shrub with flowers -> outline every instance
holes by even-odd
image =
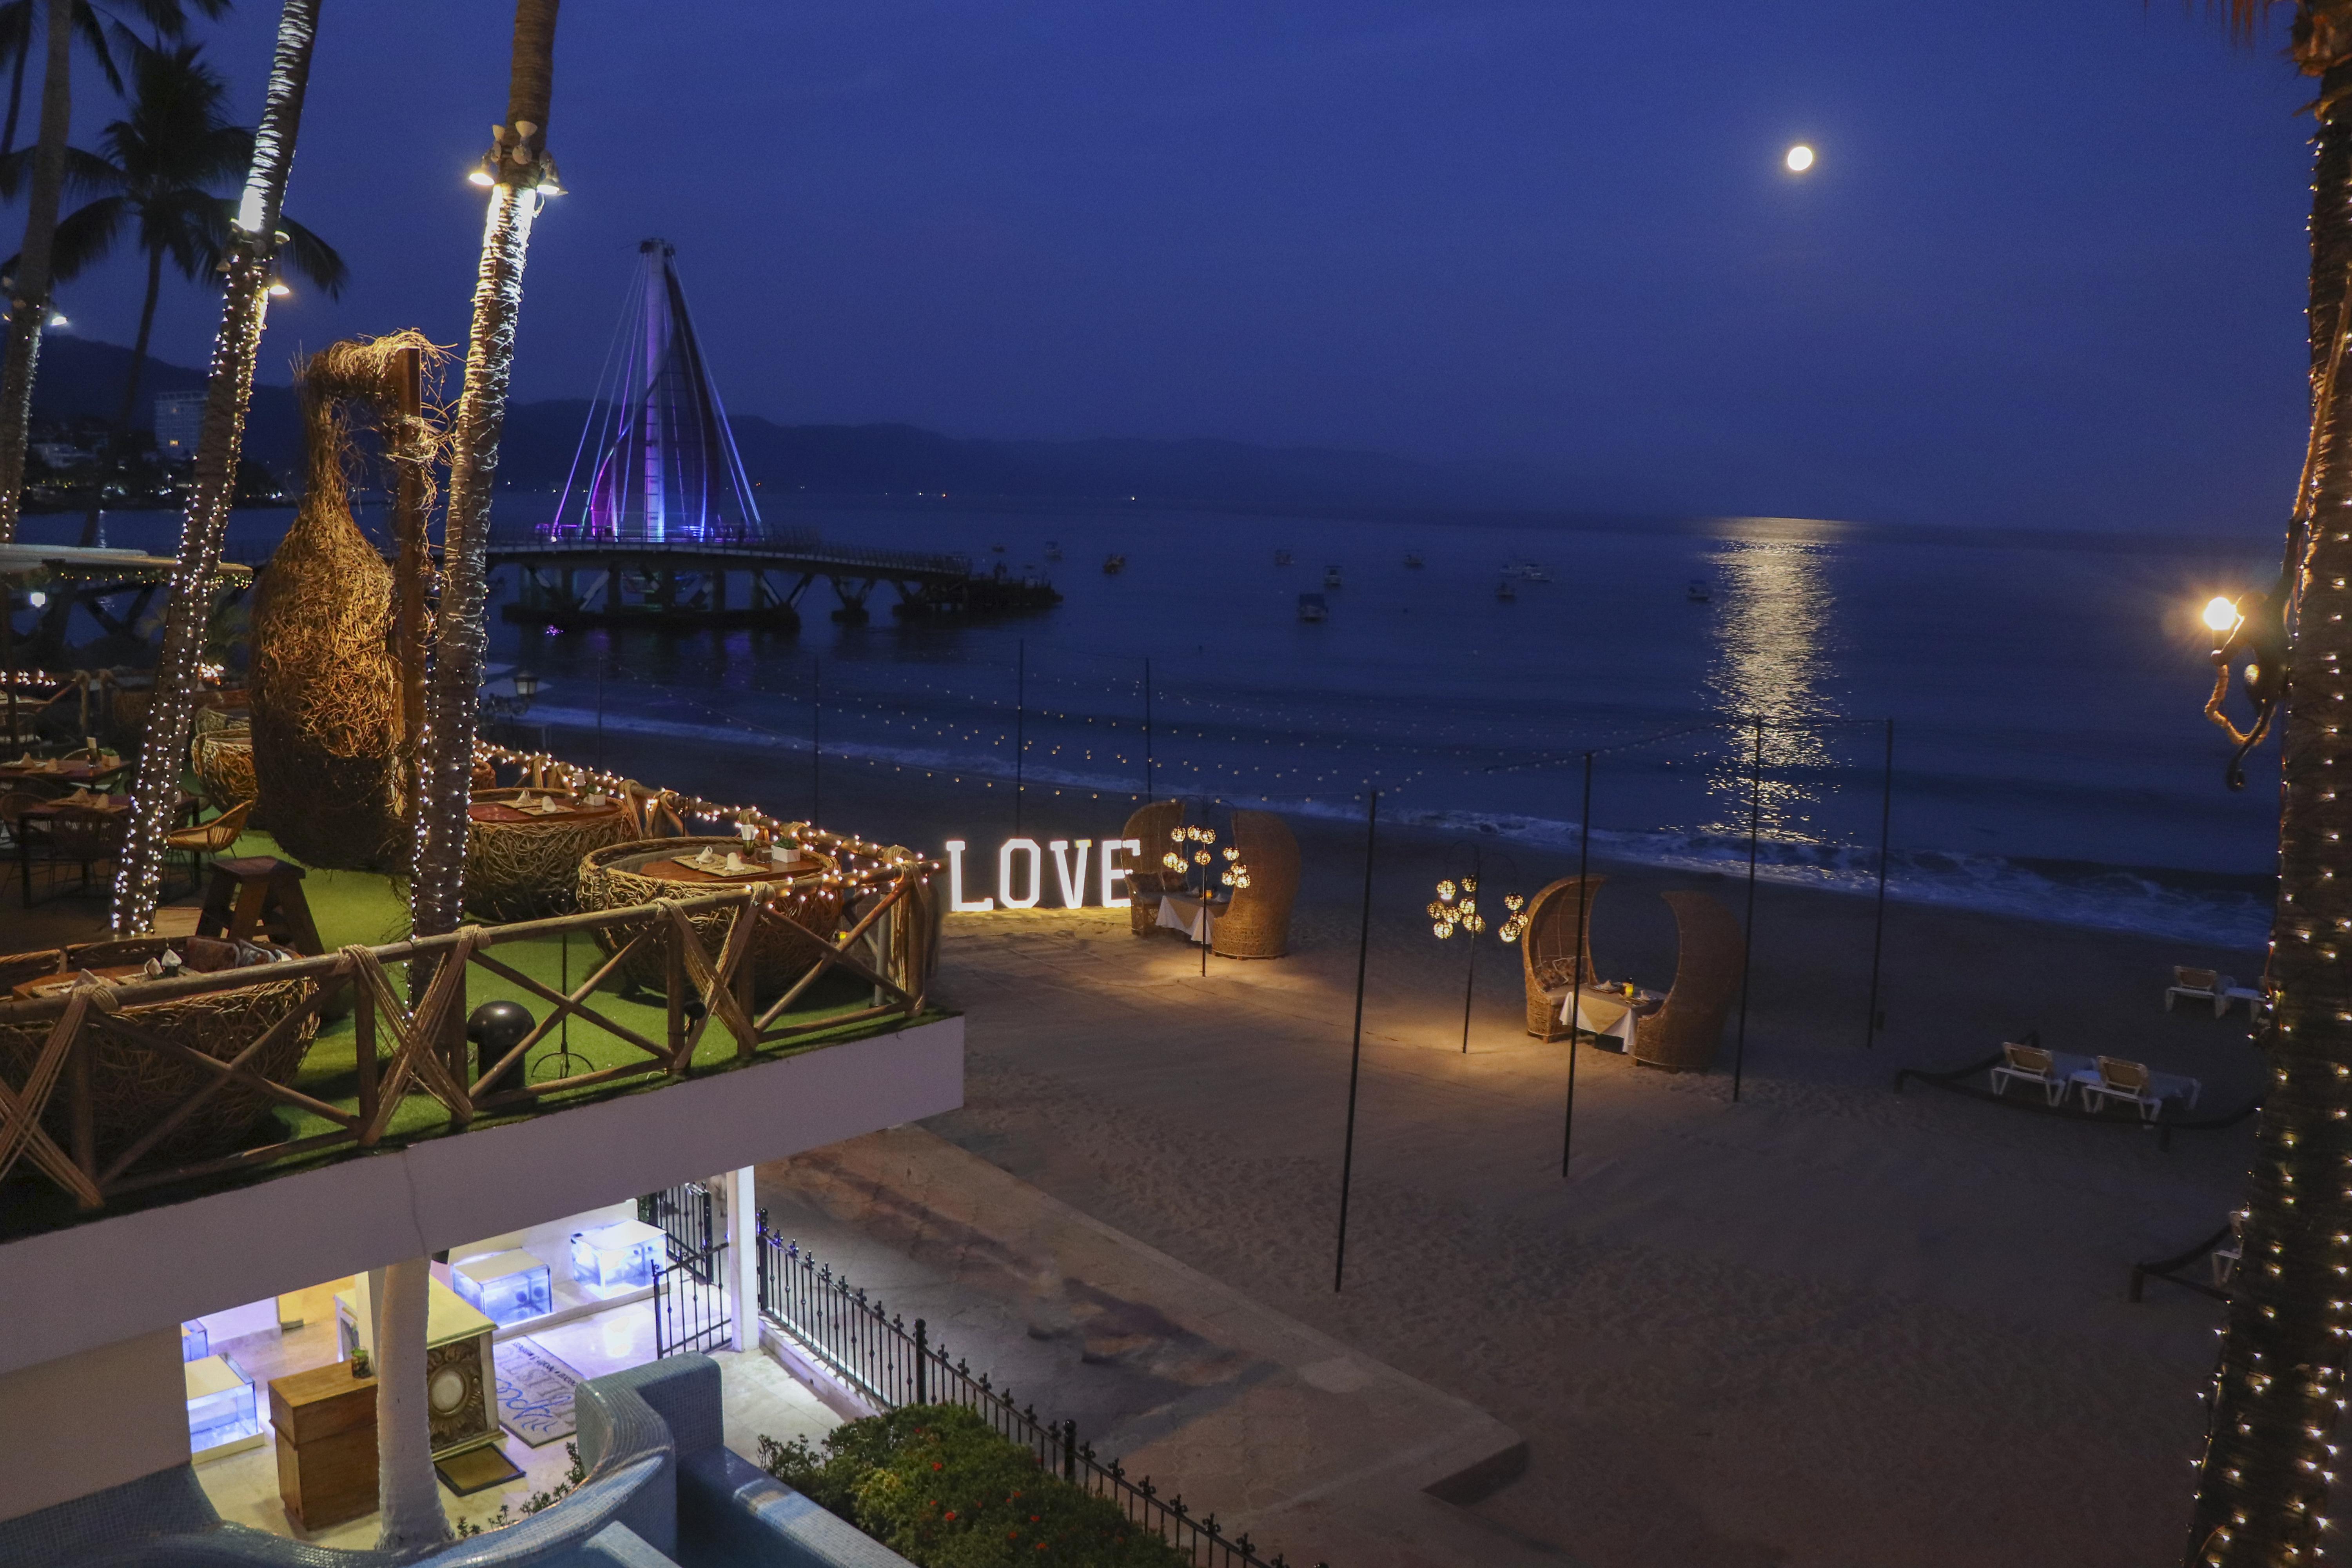
[[[1094,1496],[1043,1468],[1028,1447],[1002,1437],[977,1414],[960,1406],[925,1405],[846,1424],[825,1436],[822,1452],[801,1437],[785,1444],[762,1436],[761,1458],[770,1474],[923,1568],[1011,1568],[1016,1564],[1074,1568],[1182,1568],[1186,1559],[1154,1535],[1133,1525],[1114,1502]]]

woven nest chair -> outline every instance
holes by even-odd
[[[1131,931],[1139,936],[1150,934],[1156,927],[1163,893],[1183,888],[1182,874],[1167,870],[1160,865],[1161,857],[1168,852],[1170,833],[1182,826],[1183,802],[1171,799],[1146,805],[1130,816],[1123,830],[1123,837],[1139,840],[1143,847],[1127,872],[1129,889]]]
[[[1591,905],[1605,878],[1595,876],[1581,879],[1567,877],[1539,889],[1528,904],[1529,923],[1521,942],[1527,1014],[1526,1033],[1549,1042],[1569,1037],[1570,1026],[1561,1020],[1561,998],[1577,979],[1579,907],[1583,910],[1582,980],[1589,986],[1599,979],[1591,952]],[[1576,889],[1583,888],[1580,901]]]
[[[1675,891],[1661,895],[1675,915],[1678,931],[1678,953],[1675,978],[1664,1003],[1656,1013],[1637,1019],[1630,1055],[1637,1063],[1678,1071],[1705,1071],[1710,1067],[1719,1045],[1724,1021],[1738,992],[1743,940],[1739,922],[1716,897],[1701,891]]]
[[[520,921],[570,912],[575,909],[582,863],[592,852],[637,837],[625,807],[600,816],[576,822],[541,824],[469,822],[464,873],[465,899],[469,914],[489,921]],[[561,791],[490,788],[472,791],[475,804],[509,804],[523,795],[574,798]]]
[[[763,1004],[783,994],[828,947],[843,912],[844,890],[810,874],[795,878],[791,890],[772,908],[786,918],[762,920],[751,954],[754,997]],[[671,837],[635,839],[592,851],[579,863],[577,900],[583,910],[625,908],[660,900],[674,901],[723,890],[731,884],[693,882],[641,876],[631,867],[698,853],[705,847],[741,850],[740,837]],[[667,963],[663,949],[649,942],[619,969],[615,976],[626,986],[657,993],[667,988]],[[711,963],[717,963],[737,913],[731,910],[717,910],[688,916]],[[634,932],[599,930],[593,935],[607,956],[620,952]],[[833,860],[803,847],[800,854],[832,868]]]
[[[1299,883],[1300,858],[1295,837],[1280,817],[1272,813],[1236,809],[1233,815],[1234,843],[1249,872],[1250,887],[1234,890],[1228,910],[1213,922],[1212,951],[1219,956],[1242,959],[1283,957],[1286,952],[1292,912]]]
[[[196,887],[203,887],[205,858],[216,858],[229,852],[242,834],[252,808],[251,801],[231,806],[210,822],[173,830],[166,835],[166,852],[185,854],[189,857],[192,880]]]
[[[276,1101],[259,1089],[111,1035],[101,1035],[90,1064],[97,1156],[102,1165],[122,1152],[184,1100],[217,1082],[219,1086],[195,1112],[145,1157],[183,1163],[235,1152],[261,1129]],[[269,981],[266,963],[252,967],[256,984],[236,990],[141,1005],[136,983],[117,983],[118,1016],[132,1026],[218,1061],[231,1061],[300,1005],[310,988],[307,980]],[[207,939],[146,937],[0,958],[0,977],[10,985],[76,969],[141,963],[169,949],[180,952],[189,970],[205,972],[236,966],[238,945]],[[49,1031],[46,1022],[0,1026],[0,1079],[21,1085],[31,1069]],[[269,1051],[246,1064],[257,1076],[289,1084],[313,1043],[319,1023],[315,1015]],[[62,1089],[53,1097],[43,1123],[63,1146],[68,1142],[69,1105]]]
[[[192,744],[192,764],[207,800],[221,811],[236,804],[256,801],[259,794],[253,763],[251,729],[236,727],[199,734]],[[247,826],[258,829],[267,825],[250,816]]]

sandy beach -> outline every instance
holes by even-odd
[[[1601,1568],[1748,1568],[1748,1564],[2116,1564],[2158,1560],[2178,1548],[2219,1307],[2158,1282],[2137,1306],[2125,1300],[2131,1263],[2172,1255],[2210,1233],[2235,1202],[2252,1124],[2158,1142],[2135,1127],[2075,1124],[1889,1082],[1897,1067],[1958,1067],[2031,1028],[2058,1049],[2123,1054],[2203,1081],[2201,1116],[2246,1104],[2261,1077],[2243,1022],[2161,1007],[2168,963],[2218,963],[2250,979],[2260,956],[1896,903],[1888,911],[1878,1044],[1862,1048],[1873,917],[1867,900],[1782,886],[1759,889],[1742,1098],[1731,1102],[1729,1031],[1717,1072],[1671,1077],[1588,1047],[1579,1054],[1573,1163],[1559,1173],[1568,1055],[1523,1033],[1517,954],[1485,948],[1467,1054],[1462,1052],[1463,952],[1433,940],[1420,907],[1468,850],[1402,830],[1380,838],[1346,1289],[1331,1289],[1362,861],[1361,827],[1297,818],[1306,871],[1291,958],[1209,965],[1170,932],[1138,940],[1120,913],[1040,910],[950,918],[940,992],[969,1015],[968,1105],[932,1130],[1076,1207],[1509,1424],[1529,1440],[1528,1469],[1475,1511],[1524,1545]],[[846,765],[826,793],[861,832],[912,839],[955,831],[992,846],[1011,824],[1008,794]],[[1742,909],[1738,881],[1595,865],[1612,878],[1596,906],[1593,946],[1602,973],[1663,988],[1672,977],[1674,928],[1654,891],[1698,885]],[[1107,832],[1128,805],[1038,793],[1023,802],[1029,832]],[[1487,888],[1531,891],[1574,865],[1489,847]],[[664,777],[730,799],[724,756],[666,756]],[[771,805],[791,810],[805,781],[779,778]]]

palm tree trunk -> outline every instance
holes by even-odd
[[[0,357],[0,542],[13,542],[19,513],[33,383],[41,331],[48,311],[51,255],[64,175],[70,117],[70,64],[73,0],[47,0],[45,23],[46,57],[39,137],[30,185],[27,217],[18,268],[9,302],[5,357]]]
[[[79,542],[86,547],[101,543],[101,526],[107,480],[120,474],[127,446],[160,291],[163,253],[159,248],[149,252],[146,285],[142,309],[120,410],[108,438],[108,448],[102,458],[97,488],[85,519]]]
[[[266,100],[229,247],[222,324],[214,353],[194,472],[194,485],[173,582],[113,900],[112,925],[117,933],[135,934],[148,930],[160,887],[166,834],[175,812],[199,680],[198,668],[235,483],[267,304],[271,259],[306,89],[320,0],[284,0]]]
[[[21,105],[25,70],[30,49],[29,35],[25,47],[17,52],[12,67],[9,93],[4,128],[0,128],[0,156],[4,156],[14,149]]]
[[[2352,881],[2335,878],[2352,813],[2337,797],[2347,678],[2338,662],[2352,654],[2352,629],[2343,620],[2352,573],[2352,395],[2318,396],[2337,337],[2352,328],[2346,282],[2352,265],[2352,60],[2307,63],[2324,71],[2314,184],[2309,327],[2315,398],[2311,494],[2296,498],[2312,526],[2289,542],[2295,598],[2282,752],[2280,886],[2267,977],[2274,1003],[2269,1028],[2257,1038],[2270,1058],[2271,1078],[2259,1122],[2240,1264],[2233,1278],[2219,1368],[2209,1394],[2209,1430],[2186,1561],[2192,1565],[2310,1563],[2319,1555],[2336,1461],[2329,1446],[2341,1418],[2352,1334]]]
[[[460,918],[477,705],[488,641],[484,620],[486,537],[530,226],[542,199],[535,188],[544,175],[543,138],[550,104],[557,0],[518,0],[510,77],[509,113],[497,145],[497,183],[492,185],[463,383],[454,424],[439,616],[427,710],[425,752],[420,771],[419,835],[412,887],[412,927],[421,936],[454,931]]]
[[[410,1551],[451,1540],[430,1452],[430,1416],[426,1373],[430,1283],[429,1260],[419,1258],[392,1264],[381,1271],[382,1289],[376,1299],[375,1362],[379,1462],[380,1551]]]

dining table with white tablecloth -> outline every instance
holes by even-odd
[[[1161,895],[1156,926],[1182,931],[1193,942],[1206,944],[1213,943],[1215,921],[1228,907],[1224,902],[1171,892]]]
[[[1571,1018],[1570,987],[1546,988],[1544,994],[1557,1002],[1560,1021],[1573,1029],[1596,1036],[1598,1042],[1615,1041],[1614,1049],[1631,1053],[1637,1018],[1655,1012],[1664,998],[1658,994],[1637,989],[1630,997],[1622,988],[1587,984],[1581,991],[1582,1002]]]

